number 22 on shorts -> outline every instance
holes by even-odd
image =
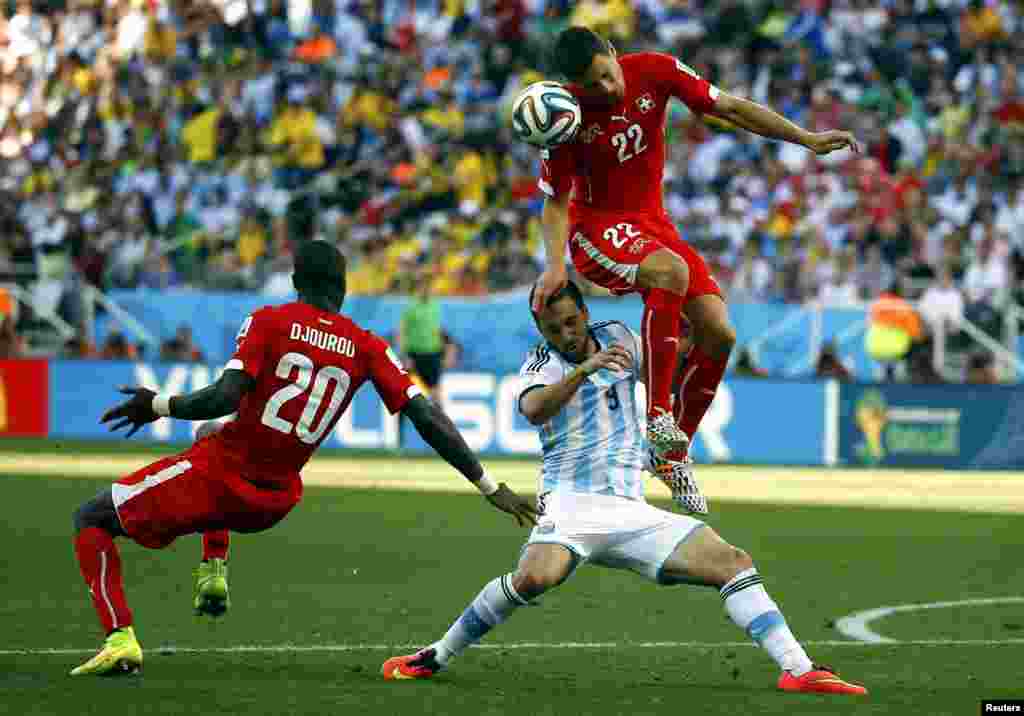
[[[632,224],[623,222],[607,228],[603,233],[603,238],[611,242],[616,249],[620,249],[632,239],[642,234],[634,228]]]

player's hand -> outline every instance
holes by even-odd
[[[536,525],[536,509],[533,504],[520,496],[509,488],[503,481],[497,491],[485,498],[497,508],[514,516],[521,527],[525,525]]]
[[[862,153],[862,147],[851,132],[836,130],[810,133],[806,146],[818,155],[825,155],[838,150],[849,148],[856,154]]]
[[[531,308],[534,313],[540,313],[546,305],[549,298],[563,288],[567,283],[567,276],[564,266],[559,267],[548,267],[541,275],[538,279],[534,291]]]
[[[632,355],[619,344],[615,344],[595,354],[582,363],[580,367],[587,375],[591,375],[602,369],[628,371],[632,365]]]
[[[152,401],[156,393],[149,389],[138,387],[119,387],[120,392],[132,396],[130,399],[105,412],[101,418],[101,423],[119,421],[109,427],[110,431],[115,432],[125,427],[131,426],[130,430],[125,437],[130,437],[141,427],[156,420],[160,417],[152,410]]]

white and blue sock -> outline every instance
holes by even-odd
[[[436,660],[444,666],[450,659],[460,654],[464,649],[480,640],[494,627],[503,622],[519,607],[528,605],[528,601],[518,594],[512,584],[512,574],[506,574],[493,580],[487,584],[450,628],[441,640],[431,645],[436,651]]]
[[[812,670],[813,665],[803,648],[791,632],[778,606],[765,591],[760,575],[754,567],[739,573],[719,590],[729,617],[769,654],[782,669],[798,676]]]

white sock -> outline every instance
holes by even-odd
[[[515,590],[512,584],[512,574],[506,574],[493,580],[486,585],[458,619],[452,625],[441,640],[430,646],[436,650],[438,662],[443,665],[470,645],[477,642],[495,626],[505,621],[516,608],[529,604]]]
[[[768,653],[782,669],[799,676],[813,669],[812,663],[803,648],[791,632],[778,606],[765,591],[760,575],[754,567],[741,572],[721,588],[720,593],[729,617]]]

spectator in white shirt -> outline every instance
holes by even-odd
[[[914,120],[906,105],[901,102],[897,104],[897,118],[889,126],[889,132],[898,139],[902,146],[904,152],[903,161],[914,167],[920,166],[924,159],[927,148],[927,141],[924,131]]]
[[[747,241],[738,269],[735,274],[729,290],[730,301],[742,302],[749,301],[753,302],[767,300],[771,290],[774,277],[772,267],[761,255],[758,244],[758,238],[754,237]]]
[[[973,181],[969,181],[969,172],[964,168],[943,194],[933,199],[932,204],[944,218],[961,227],[966,225],[978,201],[978,193]]]
[[[1011,243],[1019,246],[1024,240],[1024,181],[1017,180],[1015,187],[1011,190],[1009,199],[999,210],[996,217],[996,225],[999,231],[1010,238]]]
[[[838,308],[856,306],[859,302],[859,291],[855,273],[847,261],[842,260],[838,272],[834,273],[829,279],[821,284],[818,297],[823,306]]]
[[[964,291],[969,303],[983,303],[990,306],[995,306],[1003,297],[1009,285],[1009,273],[1006,261],[998,258],[994,253],[991,239],[986,239],[979,243],[976,257],[971,263],[964,277],[963,282]]]
[[[951,269],[947,266],[941,270],[938,282],[934,283],[925,291],[920,300],[918,308],[921,315],[932,327],[933,333],[948,335],[958,330],[964,315],[964,299],[961,292],[954,283]]]

